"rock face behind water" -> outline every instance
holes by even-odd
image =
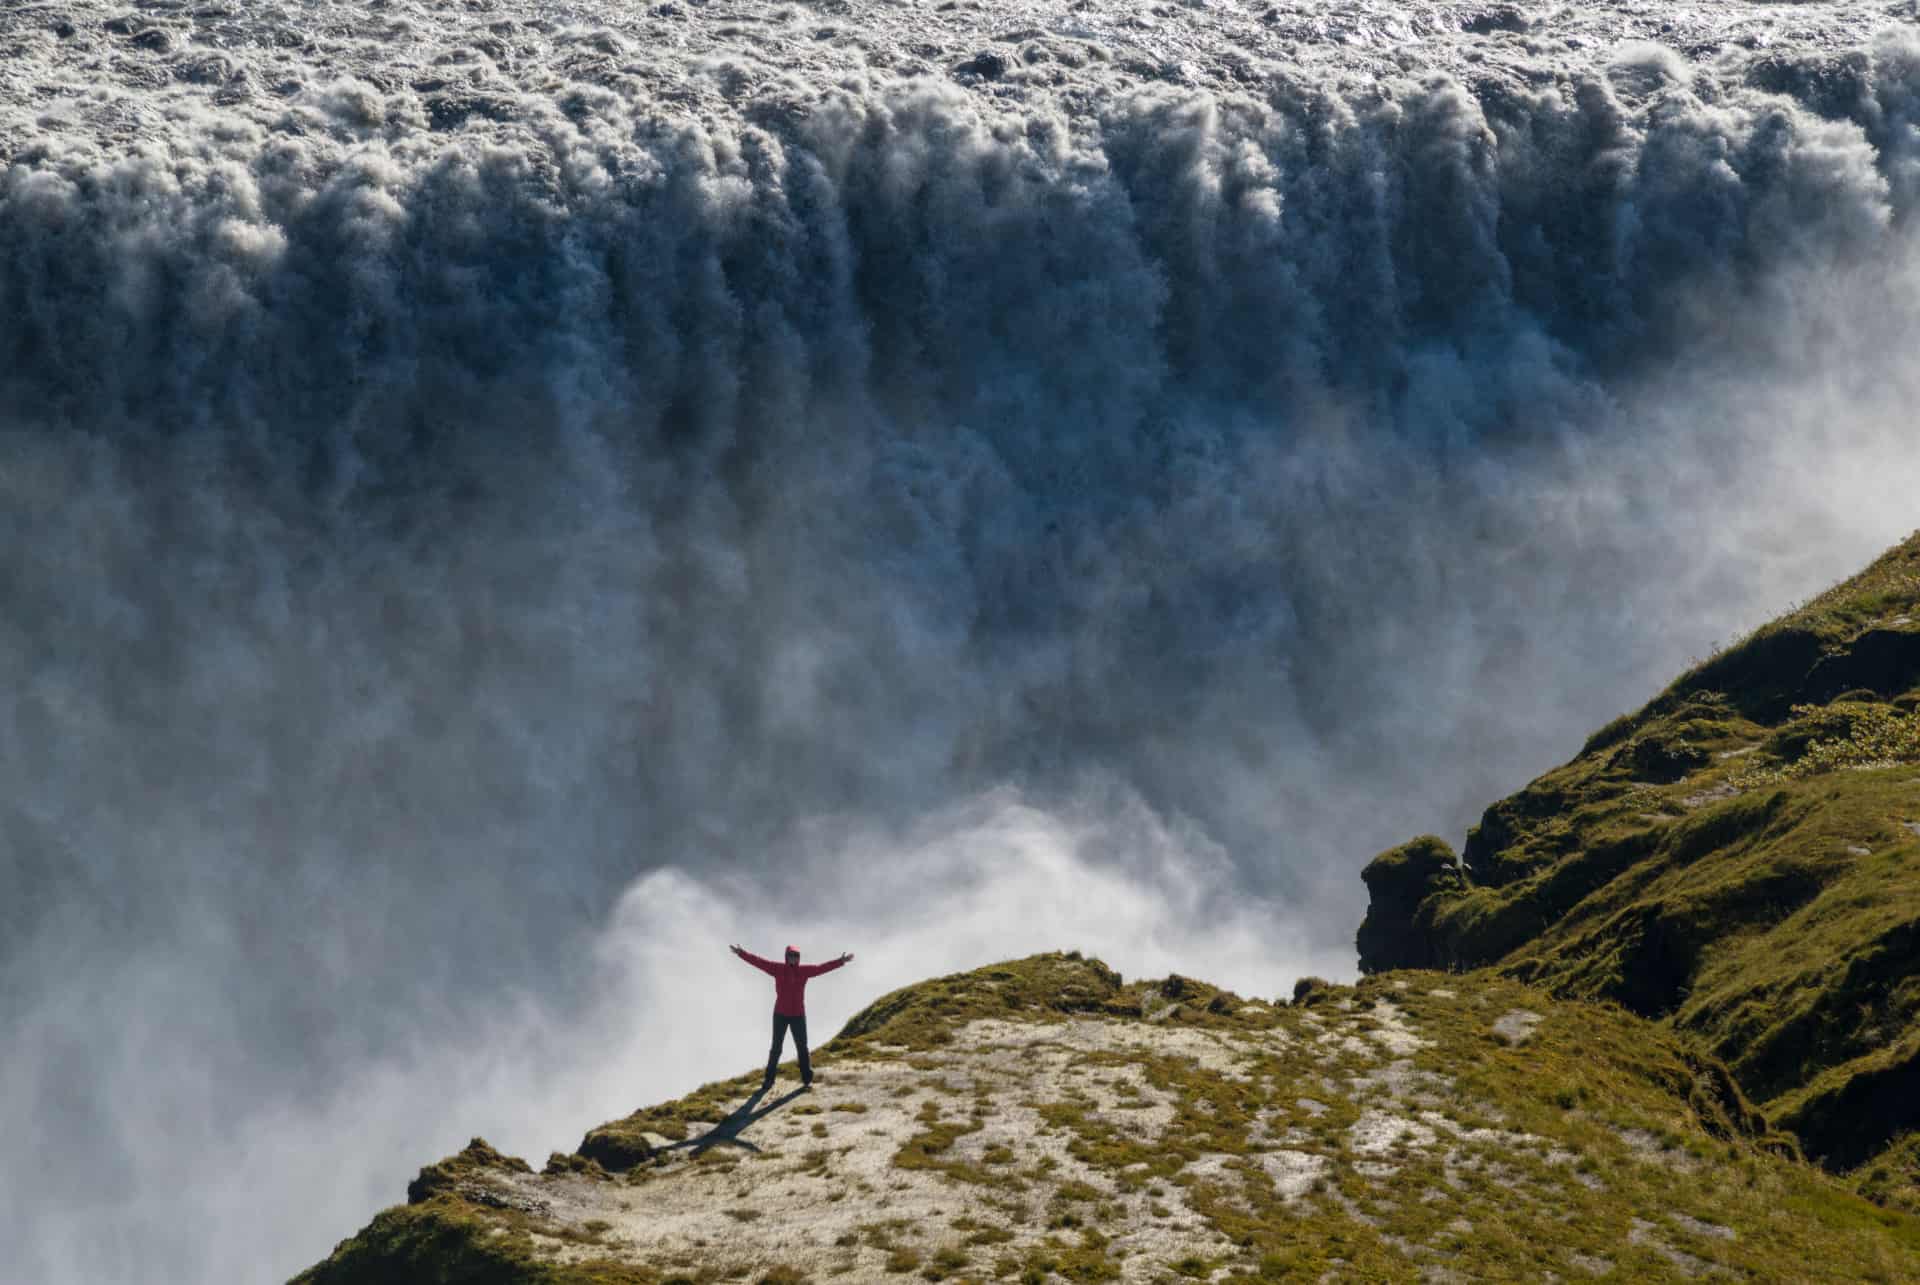
[[[580,1156],[556,1156],[540,1174],[476,1141],[462,1154],[425,1170],[406,1204],[388,1210],[299,1279],[312,1285],[372,1281],[755,1281],[991,1280],[1532,1279],[1614,1273],[1617,1279],[1675,1279],[1720,1272],[1775,1279],[1789,1260],[1798,1279],[1911,1278],[1920,1273],[1920,1223],[1882,1211],[1809,1165],[1745,1098],[1725,1066],[1671,1030],[1613,1007],[1564,1002],[1492,973],[1389,972],[1352,987],[1316,983],[1298,1005],[1230,993],[1190,976],[1128,983],[1097,961],[1053,953],[929,981],[877,1000],[818,1056],[815,1088],[803,1094],[790,1070],[763,1096],[757,1071],[636,1113],[588,1135],[632,1139],[631,1164],[615,1169]]]
[[[1465,841],[1463,879],[1446,878],[1440,839],[1421,839],[1381,855],[1364,872],[1373,903],[1359,937],[1363,970],[1419,965],[1496,971],[1568,998],[1614,1001],[1685,1036],[1723,1062],[1776,1126],[1794,1135],[1807,1154],[1890,1208],[1919,1209],[1920,1053],[1920,535],[1892,549],[1863,572],[1689,671],[1645,707],[1600,729],[1574,759],[1491,806]]]

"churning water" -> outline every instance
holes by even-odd
[[[1912,4],[1007,3],[140,3],[14,3],[0,10],[0,531],[0,1237],[23,1281],[255,1278],[296,1270],[399,1194],[407,1172],[479,1132],[525,1150],[565,1145],[604,1116],[753,1063],[763,1004],[722,953],[729,938],[862,954],[828,1006],[1002,953],[1080,944],[1131,970],[1176,967],[1271,995],[1304,970],[1349,971],[1365,858],[1418,830],[1459,827],[1705,648],[1851,570],[1914,524],[1919,397],[1920,34]]]

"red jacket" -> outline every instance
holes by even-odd
[[[739,954],[745,961],[774,978],[776,987],[775,1015],[792,1017],[805,1017],[804,990],[808,979],[841,967],[844,960],[836,959],[822,964],[806,965],[775,963],[742,950]]]

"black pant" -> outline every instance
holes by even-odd
[[[774,1080],[786,1032],[791,1029],[798,1056],[803,1084],[811,1081],[811,1073],[805,1016],[789,1016],[777,1013],[773,1014],[772,1043],[766,1070],[766,1081],[770,1084]]]

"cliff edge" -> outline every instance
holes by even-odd
[[[1499,975],[1388,974],[1349,988],[1303,979],[1291,1001],[1242,997],[1185,977],[1127,983],[1096,960],[1054,953],[929,981],[878,1000],[819,1054],[814,1090],[802,1094],[789,1072],[764,1096],[757,1071],[602,1126],[538,1171],[479,1142],[420,1173],[405,1204],[384,1212],[300,1282],[678,1282],[929,1281],[1454,1280],[1578,1278],[1677,1279],[1724,1271],[1767,1279],[1787,1255],[1801,1279],[1910,1279],[1920,1274],[1920,1221],[1876,1207],[1806,1163],[1745,1099],[1726,1068],[1677,1033],[1613,1006],[1560,1001]]]
[[[599,1126],[538,1169],[483,1142],[423,1169],[397,1205],[297,1279],[301,1282],[599,1282],[629,1285],[850,1280],[1158,1281],[1612,1279],[1920,1280],[1920,642],[1920,534],[1848,581],[1689,671],[1642,709],[1599,730],[1575,758],[1489,808],[1460,849],[1424,835],[1371,861],[1357,987],[1301,978],[1287,995],[1243,997],[1186,977],[1131,982],[1079,953],[1041,955],[928,981],[877,999],[815,1056],[819,1082],[803,1093],[790,1073],[765,1094],[757,1070]]]
[[[1358,938],[1363,971],[1418,967],[1493,970],[1567,998],[1612,1001],[1679,1034],[1726,1063],[1775,1126],[1795,1136],[1805,1153],[1890,1208],[1920,1209],[1920,729],[1920,536],[1916,534],[1855,576],[1681,676],[1645,707],[1600,729],[1574,759],[1489,807],[1458,855],[1431,835],[1381,855],[1365,870],[1372,903]]]

